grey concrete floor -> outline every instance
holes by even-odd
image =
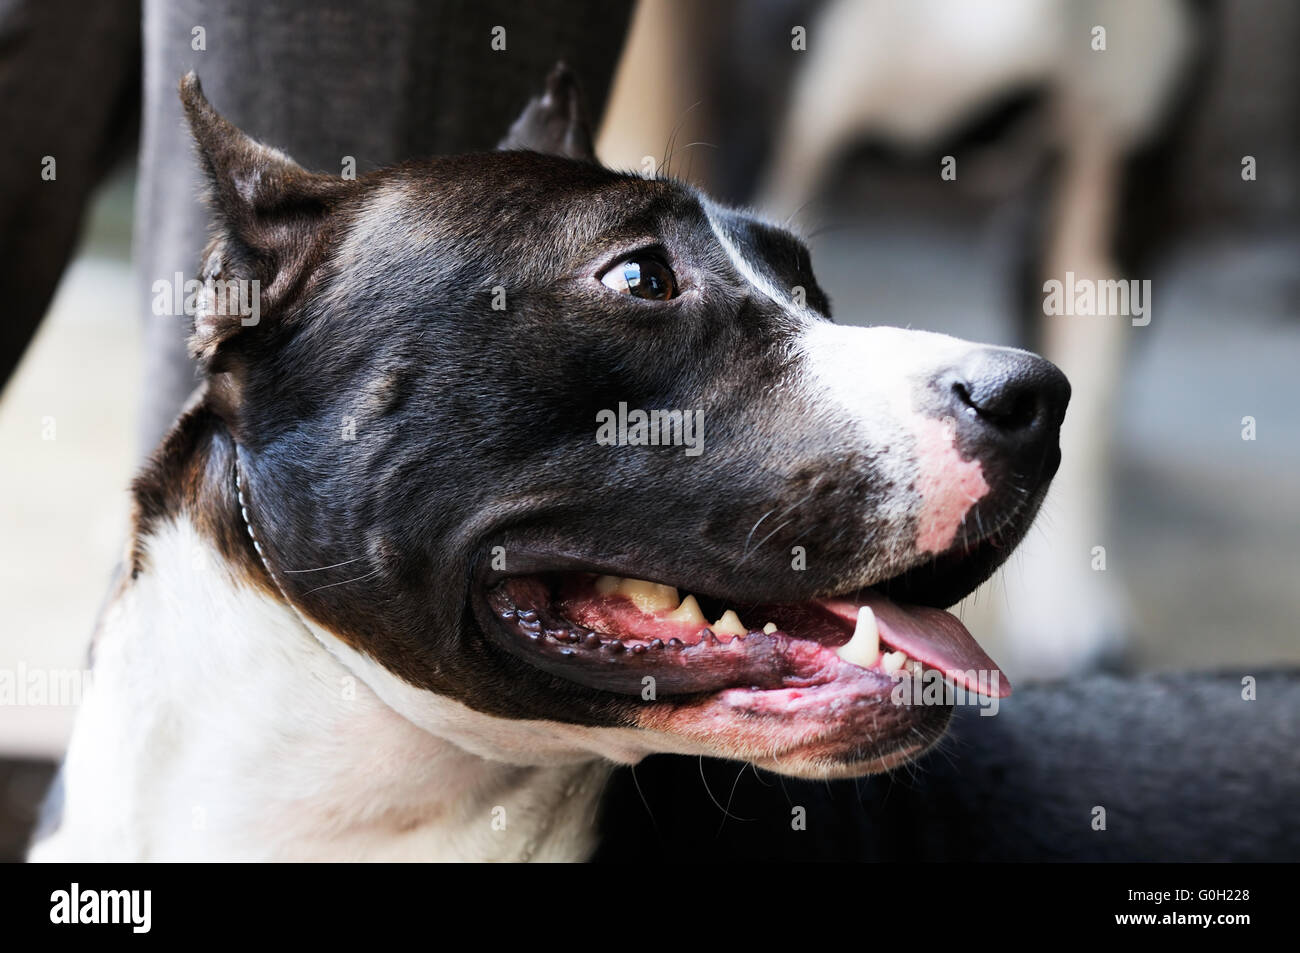
[[[0,554],[0,669],[83,670],[92,623],[124,544],[129,508],[128,486],[137,461],[133,411],[140,395],[140,324],[128,264],[130,185],[121,181],[103,197],[91,220],[81,254],[66,274],[41,330],[0,399],[0,528],[4,542]],[[75,711],[72,707],[0,705],[0,754],[56,755],[65,744]]]

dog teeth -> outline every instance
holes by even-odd
[[[604,575],[597,577],[594,583],[596,593],[602,596],[623,595],[645,612],[654,613],[672,609],[678,606],[680,598],[677,590],[673,587],[635,578]]]
[[[885,673],[890,674],[899,671],[909,659],[903,651],[895,651],[884,654],[881,661],[881,667]]]
[[[744,636],[748,631],[734,610],[727,610],[711,627],[714,633],[720,635]]]
[[[764,634],[772,634],[779,630],[776,624],[772,622],[769,622],[764,625],[763,630]]]
[[[672,621],[689,623],[696,626],[704,625],[707,621],[700,608],[696,599],[693,595],[688,595],[675,610],[667,614],[665,618]]]
[[[678,591],[673,587],[637,579],[623,578],[618,587],[618,593],[628,598],[644,612],[653,613],[673,609],[678,606],[680,599]]]
[[[727,636],[743,638],[749,631],[734,610],[727,609],[719,619],[710,626],[695,596],[689,594],[683,599],[676,588],[640,579],[603,575],[595,578],[594,589],[599,596],[620,595],[630,600],[643,612],[662,615],[663,620],[703,627],[715,636]],[[777,624],[769,622],[762,630],[769,635],[777,631]]]
[[[863,668],[869,668],[875,664],[880,653],[878,625],[873,611],[867,605],[859,608],[855,630],[850,641],[837,649],[837,655],[845,661]]]

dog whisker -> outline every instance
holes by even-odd
[[[664,170],[665,174],[671,174],[668,165],[673,153],[676,138],[691,112],[703,103],[703,99],[696,101],[682,112],[677,122],[673,127],[661,158],[660,168]]]
[[[646,811],[651,820],[652,827],[658,832],[658,828],[654,813],[645,795],[636,772],[636,765],[632,765],[630,769],[635,788]]]
[[[716,144],[700,140],[702,141],[693,141],[673,150],[668,157],[668,161],[671,162],[672,158],[678,153],[697,146],[702,146],[715,149],[719,148]],[[690,172],[690,167],[688,164],[688,170],[684,180],[689,182]]]
[[[730,806],[733,801],[739,782],[745,771],[750,765],[745,762],[741,767],[734,780],[724,813],[725,815],[718,829],[718,835],[721,835],[724,826],[727,818],[734,816],[730,814]],[[740,818],[736,818],[740,820],[747,820]]]
[[[325,589],[360,581],[380,573],[380,568],[376,568],[367,573],[350,579],[324,585],[311,589],[302,595],[307,595]]]
[[[726,817],[731,817],[728,811],[716,798],[709,787],[704,771],[703,762],[703,755],[699,755],[699,772],[706,792],[713,803],[724,815],[724,822]],[[735,819],[741,820],[739,817]]]
[[[816,490],[816,481],[814,481],[814,485],[804,497],[789,506],[779,515],[784,516],[789,514],[812,498]],[[770,533],[766,536],[754,547],[754,552],[758,549],[791,521],[787,519],[779,525]],[[742,554],[741,565],[745,562],[749,555],[748,544],[747,540],[746,551]],[[760,522],[767,517],[771,511],[758,521]],[[751,528],[751,537],[754,530]],[[756,529],[758,524],[753,528]]]
[[[285,574],[295,574],[317,572],[335,568],[353,563],[366,558],[362,556],[325,566],[307,569],[281,570]]]
[[[749,550],[749,545],[755,532],[760,524],[776,511],[775,506],[761,516],[755,523],[749,532],[746,539],[745,545],[742,551],[742,557],[748,554]]]

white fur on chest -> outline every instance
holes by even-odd
[[[81,708],[66,760],[64,817],[56,833],[32,849],[32,860],[189,860],[330,859],[455,860],[582,859],[592,850],[595,806],[608,768],[591,756],[529,766],[484,758],[396,713],[302,626],[289,607],[234,579],[213,548],[184,519],[161,527],[147,543],[149,567],[111,605],[96,647],[93,687]],[[515,723],[479,716],[508,734]]]

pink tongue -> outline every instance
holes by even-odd
[[[946,611],[925,607],[900,605],[877,593],[866,592],[857,601],[844,599],[818,600],[823,607],[851,626],[856,625],[858,610],[861,605],[870,606],[876,616],[882,641],[930,667],[937,669],[970,692],[982,691],[1002,698],[1011,694],[1011,687],[995,663],[980,647],[960,620]]]

